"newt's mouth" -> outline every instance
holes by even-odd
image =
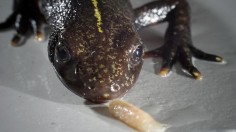
[[[109,101],[113,99],[119,98],[125,95],[127,92],[131,87],[118,87],[114,88],[112,84],[111,86],[105,85],[107,86],[102,86],[93,88],[91,87],[83,88],[81,89],[86,89],[88,90],[80,91],[83,93],[78,93],[79,95],[88,100],[94,103],[104,103]]]

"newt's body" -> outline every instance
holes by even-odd
[[[206,60],[220,62],[224,60],[220,57],[205,53],[195,48],[192,44],[190,30],[190,21],[189,6],[186,0],[158,0],[149,3],[136,9],[132,9],[131,4],[129,0],[40,0],[41,7],[38,0],[15,0],[14,5],[14,12],[5,22],[0,24],[0,30],[13,26],[15,22],[17,34],[12,38],[12,44],[17,45],[22,40],[22,36],[26,35],[29,29],[33,29],[37,39],[40,40],[42,35],[41,26],[45,21],[50,25],[52,29],[49,42],[48,49],[49,58],[53,65],[61,81],[70,89],[77,94],[93,102],[101,102],[122,96],[133,86],[138,77],[143,61],[144,52],[143,45],[137,31],[142,28],[163,22],[168,22],[169,24],[165,37],[164,45],[162,47],[146,53],[144,57],[163,57],[163,64],[160,72],[164,77],[169,71],[177,60],[195,79],[201,79],[201,73],[192,65],[192,56]]]

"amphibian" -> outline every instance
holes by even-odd
[[[201,74],[192,62],[192,57],[215,62],[222,62],[223,58],[218,56],[206,53],[193,46],[191,38],[190,17],[190,6],[186,0],[159,0],[153,1],[135,9],[133,9],[129,0],[14,0],[13,13],[8,17],[6,21],[0,24],[0,30],[5,30],[15,26],[16,33],[11,41],[14,46],[18,46],[26,34],[30,31],[34,34],[36,39],[40,41],[42,38],[42,25],[46,23],[50,25],[51,31],[48,46],[48,53],[49,59],[53,66],[60,80],[71,90],[80,96],[93,102],[105,102],[111,99],[117,98],[125,94],[135,83],[139,75],[143,62],[143,58],[148,57],[162,57],[163,61],[160,71],[160,75],[164,76],[168,74],[175,62],[179,62],[195,79],[201,79]],[[164,45],[159,48],[149,51],[144,54],[144,47],[140,37],[138,31],[146,27],[158,24],[165,22],[169,23],[164,39]]]

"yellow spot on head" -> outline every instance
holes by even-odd
[[[96,0],[92,0],[92,2],[94,6],[94,15],[97,19],[97,27],[99,32],[102,33],[103,33],[103,31],[101,27],[102,23],[101,14],[98,7],[98,1]]]
[[[105,68],[105,65],[101,64],[99,66],[100,69]]]
[[[104,80],[100,80],[99,83],[104,83],[105,81]]]
[[[104,69],[104,73],[108,73],[108,69]]]
[[[93,77],[93,80],[96,81],[97,80],[96,77]]]
[[[111,94],[105,93],[103,95],[104,98],[108,98],[110,95]]]

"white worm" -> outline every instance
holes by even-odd
[[[167,126],[156,121],[148,114],[142,110],[135,106],[124,101],[120,100],[113,100],[109,105],[109,112],[117,119],[123,122],[129,126],[135,129],[140,132],[165,132],[165,131],[167,128]]]

